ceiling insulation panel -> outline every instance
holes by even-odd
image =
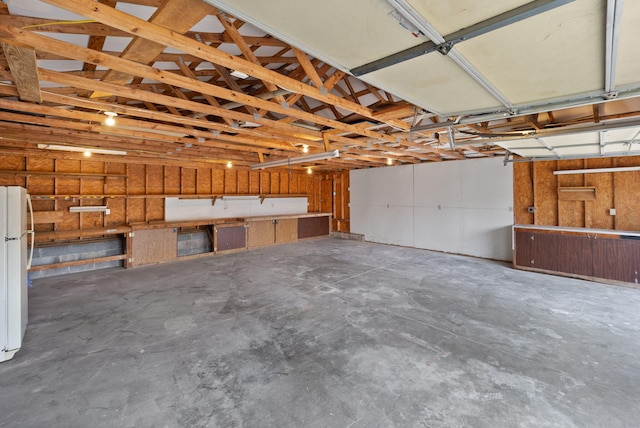
[[[328,0],[321,2],[310,0],[287,1],[283,0],[262,1],[248,0],[206,0],[211,4],[253,24],[280,39],[297,47],[313,56],[324,60],[335,67],[347,70],[424,42],[427,39],[414,37],[411,33],[400,26],[397,21],[388,15],[393,9],[385,0],[352,0],[348,1]]]
[[[592,131],[573,134],[550,136],[539,138],[524,138],[497,142],[497,144],[522,157],[551,157],[568,158],[591,157],[603,155],[623,155],[640,151],[640,141],[636,142],[636,138],[640,137],[640,127],[634,127],[604,131],[604,145],[601,145],[600,131]]]
[[[545,143],[551,147],[557,148],[562,147],[570,146],[578,144],[582,145],[585,144],[595,145],[599,145],[600,141],[598,132],[582,132],[582,133],[554,136],[543,137]]]
[[[532,0],[507,0],[484,2],[473,0],[437,1],[411,0],[407,2],[434,26],[442,36],[448,35],[454,32],[521,6],[530,2]]]
[[[464,111],[489,110],[499,109],[500,103],[447,57],[436,53],[431,55],[426,55],[385,68],[366,75],[366,80],[372,84],[438,114],[447,116],[460,114]]]
[[[640,129],[637,127],[629,127],[631,128],[618,129],[606,131],[604,133],[605,142],[627,141],[636,140],[636,139],[640,141]]]
[[[638,19],[640,15],[640,2],[636,1],[627,1],[623,3],[620,29],[618,51],[618,60],[616,66],[616,79],[617,87],[631,85],[636,87],[639,86],[640,75],[638,71],[640,68],[640,57],[638,49],[638,42],[640,39],[640,27]]]
[[[603,90],[605,71],[605,2],[598,0],[579,0],[464,42],[457,45],[458,50],[471,62],[514,104],[526,104],[546,100],[571,97],[571,95]]]
[[[489,113],[550,102],[558,102],[589,96],[588,104],[602,100],[605,84],[606,0],[576,0],[456,44],[454,48],[486,82],[475,83],[463,68],[439,57],[440,53],[434,52],[365,74],[359,78],[437,114],[451,116]],[[310,0],[258,2],[247,0],[206,0],[212,4],[237,16],[337,67],[350,70],[428,41],[426,37],[414,37],[388,14],[394,8],[385,0],[365,0],[314,2]],[[423,20],[445,36],[533,2],[524,0],[508,0],[499,2],[466,0],[447,2],[436,0],[405,0]],[[632,49],[632,41],[640,37],[640,27],[634,25],[640,6],[624,4],[629,14],[623,14],[621,51]],[[629,52],[619,61],[618,74],[624,84],[640,82],[640,61],[634,53]],[[490,95],[486,85],[493,87],[499,94]]]

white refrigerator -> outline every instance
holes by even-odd
[[[33,211],[31,207],[31,201],[26,189],[18,186],[0,186],[0,251],[0,362],[11,359],[21,347],[27,323],[28,310],[27,291],[28,284],[27,271],[30,267],[33,254],[33,229],[27,230],[27,215],[31,216],[31,227],[33,228]],[[28,256],[28,235],[31,235],[31,248]]]

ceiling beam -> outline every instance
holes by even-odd
[[[211,6],[200,0],[165,0],[148,21],[154,24],[161,26],[178,33],[183,33],[189,30],[197,23],[214,10]],[[144,64],[148,64],[154,61],[156,57],[164,51],[165,46],[150,40],[138,37],[135,37],[129,44],[126,49],[122,52],[121,57],[130,60]],[[120,71],[115,70],[110,70],[101,80],[118,84],[124,84],[130,80],[132,76]],[[93,98],[99,98],[109,96],[112,94],[98,92],[94,92],[91,96]]]
[[[176,33],[165,28],[148,22],[123,12],[90,0],[44,0],[45,2],[98,21],[140,37],[175,48],[208,61],[222,65],[230,69],[235,69],[288,90],[308,96],[322,102],[330,104],[375,120],[371,110],[359,104],[347,101],[330,93],[323,94],[321,90],[288,77],[247,60],[243,59]]]

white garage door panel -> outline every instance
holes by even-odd
[[[408,246],[502,260],[511,260],[511,226],[513,222],[513,164],[504,166],[501,159],[479,159],[460,162],[447,162],[436,164],[422,164],[412,166],[414,181],[407,185],[410,174],[402,168],[382,168],[367,170],[351,171],[351,232],[365,235],[366,240],[376,242]],[[391,197],[390,192],[401,193],[395,200],[408,201],[411,193],[415,203],[407,205],[387,204]]]
[[[512,213],[507,211],[486,210],[480,209],[472,209],[464,211],[462,226],[463,230],[462,247],[461,253],[486,258],[502,260],[510,260],[512,256],[511,245],[511,225],[513,221]]]
[[[357,221],[352,221],[351,232],[364,235],[367,241],[406,246],[414,246],[413,233],[413,208],[381,205],[351,205],[351,218]]]
[[[494,158],[492,159],[480,159],[461,163],[460,173],[461,191],[461,207],[468,208],[500,209],[506,212],[512,207],[513,195],[513,168],[512,164],[504,165],[502,158]]]
[[[431,207],[443,206],[452,207],[460,206],[461,196],[461,188],[459,179],[462,162],[449,162],[447,163],[437,163],[417,165],[414,168],[414,200],[416,206]],[[469,162],[463,162],[466,166]]]
[[[463,213],[459,210],[441,209],[430,207],[415,207],[415,247],[454,253],[462,253],[463,228],[462,227]]]

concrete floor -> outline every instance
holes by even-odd
[[[23,349],[9,362],[0,364],[0,426],[41,427],[163,427],[396,427],[640,427],[640,290],[517,271],[502,263],[413,249],[334,239],[321,239],[216,257],[128,270],[120,269],[38,279],[30,291],[30,320]]]

